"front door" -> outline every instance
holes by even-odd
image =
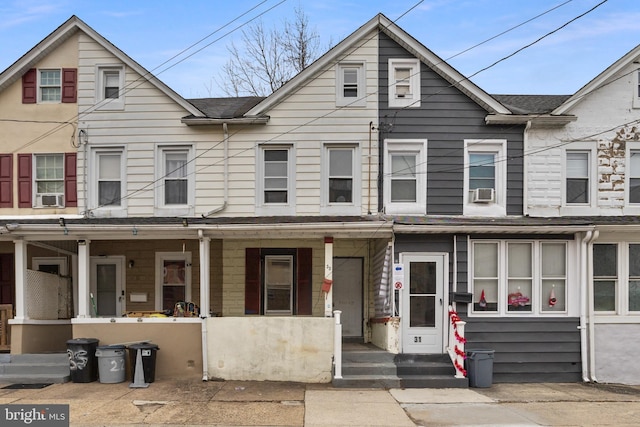
[[[333,309],[342,311],[341,318],[343,337],[363,337],[363,302],[362,298],[363,290],[363,284],[362,280],[363,270],[363,262],[362,258],[334,258],[333,263]]]
[[[0,304],[8,304],[15,305],[15,286],[14,263],[14,254],[0,254]]]
[[[402,326],[402,345],[403,353],[421,353],[426,354],[443,353],[444,278],[446,265],[445,260],[445,255],[415,254],[401,254],[401,261],[403,265],[405,274],[403,288],[401,292],[402,300],[401,322]]]
[[[123,281],[123,271],[124,257],[91,257],[91,313],[92,317],[119,317],[124,314],[125,304]]]

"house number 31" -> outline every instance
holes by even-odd
[[[421,343],[421,337],[419,336],[415,336],[414,339],[414,343]]]

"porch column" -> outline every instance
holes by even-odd
[[[332,279],[333,259],[333,237],[324,237],[325,251],[325,271],[322,289],[325,294],[325,306],[324,313],[325,317],[331,317],[333,313],[333,303],[332,299],[333,289]]]
[[[14,259],[15,266],[15,320],[22,320],[27,319],[25,308],[25,290],[26,282],[27,260],[27,243],[23,240],[14,240],[15,260]]]
[[[199,251],[200,257],[200,313],[201,317],[209,317],[210,309],[210,244],[211,238],[200,235]]]
[[[78,305],[77,318],[87,318],[91,317],[90,304],[91,306],[90,295],[90,240],[78,240]]]

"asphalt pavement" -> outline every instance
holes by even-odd
[[[146,388],[130,388],[130,383],[104,384],[99,382],[54,384],[38,389],[30,389],[26,386],[10,389],[0,383],[0,405],[69,405],[70,426],[305,426],[314,427],[337,426],[640,426],[640,386],[630,386],[599,384],[494,384],[489,388],[451,389],[337,389],[328,384],[311,384],[276,382],[201,381],[194,379],[158,379]]]

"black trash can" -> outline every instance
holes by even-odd
[[[467,374],[470,387],[483,388],[487,388],[492,386],[493,378],[493,370],[494,350],[480,349],[475,349],[473,350],[467,350]]]
[[[70,367],[70,376],[73,383],[86,383],[96,381],[98,377],[98,368],[97,359],[95,355],[99,340],[95,338],[75,338],[67,341],[67,351]]]
[[[137,367],[137,358],[138,350],[140,351],[145,384],[154,382],[155,377],[156,354],[159,349],[158,345],[150,343],[138,343],[130,345],[128,346],[132,380],[135,382],[135,375]]]

